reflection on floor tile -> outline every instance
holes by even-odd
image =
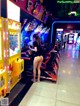
[[[48,99],[40,96],[34,95],[29,95],[27,96],[26,96],[24,100],[18,105],[21,106],[55,106],[55,100],[54,99],[52,100],[53,99]]]
[[[42,96],[48,98],[55,98],[56,97],[57,85],[58,84],[50,83],[43,82],[37,83],[38,82],[34,83],[32,87],[30,89],[28,93],[31,94],[35,94],[39,96]]]
[[[73,53],[77,54],[75,53],[80,52],[72,48],[72,46],[69,46],[71,47],[67,50],[65,52],[65,49],[61,55],[61,59],[59,72],[58,77],[58,84],[57,95],[57,99],[62,101],[67,102],[74,104],[76,104],[80,105],[80,98],[79,100],[80,96],[80,56],[79,54],[77,59],[76,56],[74,59],[72,56],[73,51],[76,51]]]
[[[57,95],[57,99],[62,101],[71,103],[80,105],[80,98],[79,100],[80,96],[79,93],[73,92],[69,92],[64,89],[65,90],[58,90]]]
[[[80,106],[80,105],[73,104],[61,101],[57,101],[56,104],[56,106]]]
[[[56,97],[57,85],[58,84],[50,83],[43,82],[37,83],[38,82],[34,83],[30,89],[27,94],[37,95],[40,96],[48,98],[52,98],[52,99]]]

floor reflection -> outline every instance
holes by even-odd
[[[70,57],[78,59],[79,57],[80,59],[80,50],[78,48],[77,50],[77,45],[71,44],[67,44],[66,49],[65,49],[67,53],[67,57],[70,58]]]

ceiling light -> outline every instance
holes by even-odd
[[[80,15],[75,11],[72,11],[68,13],[68,15],[72,15],[76,16]]]

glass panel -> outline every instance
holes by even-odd
[[[10,34],[9,39],[10,40],[9,42],[10,48],[9,49],[10,53],[9,51],[10,55],[11,56],[12,56],[19,53],[19,40],[18,42],[19,38],[18,40],[18,34],[12,35],[14,34]]]

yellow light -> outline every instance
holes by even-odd
[[[7,88],[8,87],[5,87],[5,91]]]
[[[70,75],[71,73],[69,70],[68,74]]]
[[[62,92],[66,93],[66,90],[62,90]]]
[[[3,32],[3,38],[5,42],[5,32]]]
[[[4,58],[6,58],[6,50],[4,50]]]
[[[63,73],[66,73],[65,69],[64,71],[63,69]]]
[[[5,71],[7,69],[6,65],[5,67]]]
[[[40,0],[41,3],[43,3],[43,0]]]

